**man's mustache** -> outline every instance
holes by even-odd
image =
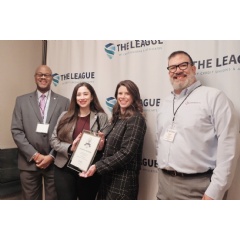
[[[186,77],[188,75],[183,72],[178,72],[180,73],[175,73],[173,77],[178,77],[179,76]]]

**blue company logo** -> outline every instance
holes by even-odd
[[[53,77],[53,82],[54,86],[57,86],[60,80],[60,78],[59,74],[55,73],[51,76]]]
[[[107,56],[111,59],[112,59],[115,53],[116,48],[114,44],[113,43],[109,43],[107,44],[106,44],[104,49],[107,54]]]
[[[117,100],[113,97],[108,97],[106,100],[106,104],[110,112],[112,112],[113,106],[115,105],[116,101]]]

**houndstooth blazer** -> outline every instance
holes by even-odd
[[[107,136],[105,149],[104,152],[103,157],[100,161],[96,163],[97,172],[102,175],[102,183],[98,195],[98,199],[137,199],[138,189],[138,182],[139,172],[141,165],[142,153],[144,138],[146,131],[146,123],[144,117],[139,113],[127,119],[120,119],[113,125],[109,127],[109,132]]]

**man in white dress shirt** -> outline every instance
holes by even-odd
[[[239,123],[237,114],[232,103],[223,92],[217,89],[204,86],[196,79],[196,68],[190,55],[183,51],[176,51],[171,54],[168,59],[168,68],[170,80],[173,87],[173,91],[171,95],[162,100],[157,114],[157,147],[158,175],[158,186],[157,199],[165,200],[170,199],[223,199],[224,195],[230,186],[232,182],[237,161],[239,157]]]

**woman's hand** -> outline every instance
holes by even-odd
[[[82,133],[80,133],[73,142],[70,150],[73,152],[75,151],[78,144],[82,136]]]
[[[98,134],[98,135],[101,139],[98,146],[98,150],[101,151],[103,149],[105,142],[105,137],[104,133],[103,133],[99,131]]]
[[[96,165],[92,165],[88,170],[87,172],[83,172],[79,173],[79,176],[82,177],[86,178],[89,177],[93,176],[97,169],[96,170]]]

